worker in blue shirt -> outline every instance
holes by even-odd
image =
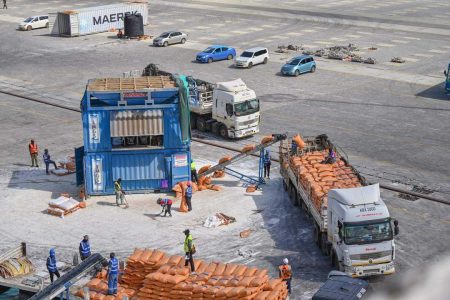
[[[263,158],[264,170],[264,177],[265,179],[267,174],[267,178],[270,179],[270,173],[271,161],[271,157],[269,151],[270,150],[266,150]]]
[[[55,249],[53,248],[51,248],[49,252],[49,257],[47,258],[46,265],[48,271],[50,275],[50,280],[52,284],[54,280],[54,275],[55,275],[59,278],[60,278],[60,274],[57,268],[56,261]]]
[[[51,157],[47,149],[44,150],[43,159],[46,166],[46,174],[49,175],[49,165],[52,164],[53,164],[55,169],[59,169],[58,168],[55,162],[56,161],[51,160]]]
[[[117,258],[115,258],[115,253],[111,252],[113,253],[110,253],[110,261],[109,261],[107,274],[108,278],[108,295],[113,295],[117,294],[118,272],[119,274],[119,263]]]
[[[291,148],[291,155],[296,155],[297,153],[297,147],[298,149],[297,143],[293,140],[292,139]]]
[[[191,211],[192,209],[191,199],[192,197],[192,186],[190,182],[189,183],[188,181],[187,186],[185,193],[186,201],[188,207],[188,211]]]
[[[79,248],[80,257],[82,261],[83,261],[91,255],[91,250],[90,246],[89,239],[88,235],[85,235],[83,239],[80,243]]]

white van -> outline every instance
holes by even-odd
[[[267,48],[260,47],[256,47],[254,48],[248,49],[243,52],[240,56],[236,58],[235,62],[235,66],[237,67],[250,68],[255,65],[263,63],[264,64],[268,63],[269,57],[269,53]]]
[[[49,22],[48,15],[42,15],[40,16],[35,16],[29,17],[23,21],[18,25],[18,29],[21,30],[25,30],[29,31],[33,29],[41,28],[45,28],[49,26]]]

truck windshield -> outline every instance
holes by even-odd
[[[345,244],[349,245],[356,244],[367,244],[380,242],[390,240],[392,240],[393,236],[390,219],[385,219],[381,221],[377,220],[373,222],[355,223],[344,223],[344,240]]]
[[[240,103],[234,105],[235,115],[238,116],[243,116],[251,114],[259,111],[259,100],[257,99],[251,99],[253,100],[248,100],[244,102]]]

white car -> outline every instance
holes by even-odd
[[[268,63],[269,57],[269,53],[267,48],[257,47],[249,49],[248,49],[243,52],[240,56],[236,58],[235,62],[235,66],[237,67],[250,68],[255,65],[263,63],[264,64]]]
[[[29,31],[33,29],[42,28],[48,28],[49,24],[48,15],[42,15],[40,16],[35,16],[29,17],[20,23],[18,27],[19,30],[25,30]]]

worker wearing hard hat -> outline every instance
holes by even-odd
[[[193,242],[193,238],[191,234],[189,229],[185,229],[187,230],[184,230],[185,238],[184,244],[185,260],[185,266],[189,266],[187,265],[190,264],[192,274],[193,273],[195,273],[195,267],[193,259],[193,255],[196,251],[195,246]]]
[[[191,211],[192,209],[192,204],[191,202],[193,190],[192,189],[192,184],[189,182],[188,181],[185,193],[186,203],[188,207],[188,211]]]
[[[289,294],[291,294],[291,288],[292,272],[291,265],[290,267],[289,262],[287,258],[284,258],[283,260],[283,264],[279,266],[279,278],[286,282]]]

